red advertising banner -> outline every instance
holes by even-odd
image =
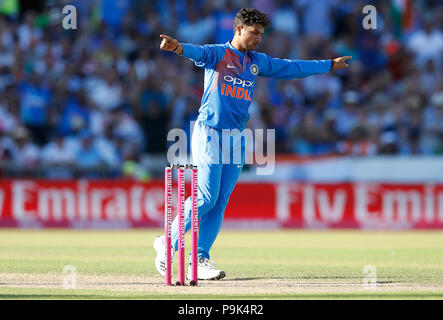
[[[225,214],[224,227],[251,228],[366,228],[374,229],[443,228],[443,184],[398,184],[376,183],[329,183],[325,184],[295,183],[238,183],[231,197]],[[117,228],[162,227],[164,216],[164,198],[163,181],[141,183],[130,180],[71,180],[65,181],[43,180],[0,180],[0,227],[24,227]],[[176,203],[176,192],[173,192],[173,203]],[[189,193],[189,182],[186,189]]]

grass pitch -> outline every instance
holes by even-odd
[[[396,232],[360,231],[316,231],[296,230],[260,231],[222,230],[211,253],[218,266],[226,271],[227,277],[220,281],[200,281],[198,287],[165,287],[154,266],[155,251],[152,246],[154,237],[161,234],[162,230],[128,230],[90,231],[68,230],[26,230],[4,229],[0,231],[0,299],[443,299],[443,231],[400,231]],[[186,237],[188,253],[190,245],[190,236]],[[172,275],[176,276],[176,264]],[[76,288],[72,289],[74,279]],[[65,266],[74,266],[64,270]]]

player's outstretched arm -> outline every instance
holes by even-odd
[[[263,53],[258,53],[259,63],[259,76],[287,79],[301,78],[317,74],[328,73],[329,71],[348,67],[347,61],[353,57],[348,56],[324,60],[297,60],[273,58]]]
[[[215,45],[196,45],[188,43],[180,43],[178,40],[163,34],[159,36],[163,39],[160,45],[160,49],[173,52],[177,54],[181,55],[194,61],[197,66],[205,68],[211,68],[215,67],[218,61],[222,58],[221,56],[222,52],[215,49]]]

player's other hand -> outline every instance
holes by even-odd
[[[173,51],[178,46],[178,42],[177,40],[166,35],[163,35],[163,34],[159,36],[163,39],[160,45],[160,49],[168,51]]]
[[[340,57],[333,59],[332,60],[333,63],[332,68],[334,70],[349,67],[349,66],[346,62],[347,60],[352,59],[352,56],[343,56],[345,57]]]

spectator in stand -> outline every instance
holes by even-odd
[[[82,89],[69,96],[63,108],[60,113],[60,118],[57,130],[63,134],[69,135],[75,132],[78,127],[83,127],[88,128],[90,121],[90,109],[88,108],[85,93]]]
[[[23,127],[19,127],[14,133],[14,137],[16,145],[13,159],[14,165],[32,169],[40,163],[40,150],[30,139],[28,131]]]
[[[79,175],[80,177],[89,178],[96,178],[102,176],[100,171],[105,164],[105,162],[97,147],[93,138],[87,131],[83,131],[80,135],[80,146],[78,150],[75,155],[77,166],[80,170]]]
[[[362,127],[355,127],[351,132],[347,139],[339,143],[337,147],[339,152],[344,155],[359,156],[372,156],[376,154],[377,148],[375,144],[371,142],[368,136],[368,133],[366,129]]]
[[[96,147],[107,166],[115,170],[121,166],[123,162],[122,159],[123,157],[122,152],[124,151],[123,148],[127,145],[125,140],[119,143],[119,137],[115,135],[114,130],[114,124],[110,123],[106,125],[106,126],[103,134],[97,136],[95,140],[96,142]]]
[[[43,147],[41,158],[43,163],[46,167],[46,178],[67,179],[73,177],[73,167],[75,163],[75,154],[74,152],[65,141],[65,136],[59,133],[56,133],[52,140]]]
[[[233,32],[232,29],[233,24],[236,13],[237,12],[234,6],[233,1],[227,0],[222,5],[215,13],[216,24],[215,33],[215,43],[225,43],[231,40]]]
[[[3,162],[9,163],[14,160],[15,155],[15,151],[16,147],[14,142],[9,136],[4,134],[4,132],[0,130],[0,160]]]
[[[114,131],[115,136],[120,138],[124,140],[129,145],[131,149],[135,150],[135,152],[139,153],[143,150],[144,141],[143,132],[141,127],[131,115],[128,110],[124,105],[120,107],[115,109],[111,112],[112,122],[115,128]]]
[[[105,22],[110,26],[116,29],[119,28],[125,15],[127,14],[130,9],[130,0],[106,0],[104,1],[100,1],[101,5],[100,9],[103,19],[104,23]]]
[[[291,36],[295,36],[298,32],[299,27],[299,23],[297,13],[295,9],[294,11],[293,5],[293,1],[289,0],[279,0],[281,1],[276,1],[276,5],[277,9],[273,11],[272,20],[272,25],[274,29],[278,31],[283,33],[287,33]]]
[[[310,0],[297,0],[297,4],[302,13],[303,21],[303,31],[307,36],[320,37],[327,39],[332,35],[333,31],[332,16],[333,10],[336,5],[336,1],[326,0],[308,1]]]
[[[359,109],[358,111],[360,99],[358,92],[354,91],[348,91],[344,93],[343,109],[339,110],[336,123],[337,127],[337,131],[342,137],[346,138],[356,126],[358,121],[359,115]]]
[[[90,83],[89,92],[89,97],[101,110],[106,111],[113,109],[117,107],[121,104],[122,98],[122,83],[118,79],[118,74],[116,70],[107,70],[102,72],[104,73],[103,78],[91,79]]]
[[[386,131],[381,135],[380,140],[380,154],[385,155],[394,155],[398,153],[398,138],[396,133],[392,131]]]
[[[214,31],[215,27],[215,19],[213,15],[201,16],[201,12],[200,12],[189,6],[187,6],[187,19],[185,20],[179,25],[178,32],[179,37],[185,42],[193,43],[198,44],[203,44],[208,42],[212,35]]]
[[[48,109],[51,98],[51,92],[50,88],[41,84],[39,80],[38,75],[34,73],[30,76],[30,81],[25,81],[20,84],[19,93],[21,97],[21,103],[20,108],[21,120],[32,134],[36,141],[40,146],[48,142],[48,134],[50,130],[49,119],[49,111]]]
[[[20,122],[20,121],[16,115],[16,109],[11,102],[7,101],[5,105],[0,104],[0,131],[2,131],[7,133],[11,133],[16,129]]]
[[[434,21],[430,14],[424,18],[423,28],[413,33],[407,43],[408,48],[414,53],[416,62],[419,67],[423,68],[428,60],[432,60],[434,64],[438,66],[441,70],[443,59],[443,35],[442,31],[438,30]]]

